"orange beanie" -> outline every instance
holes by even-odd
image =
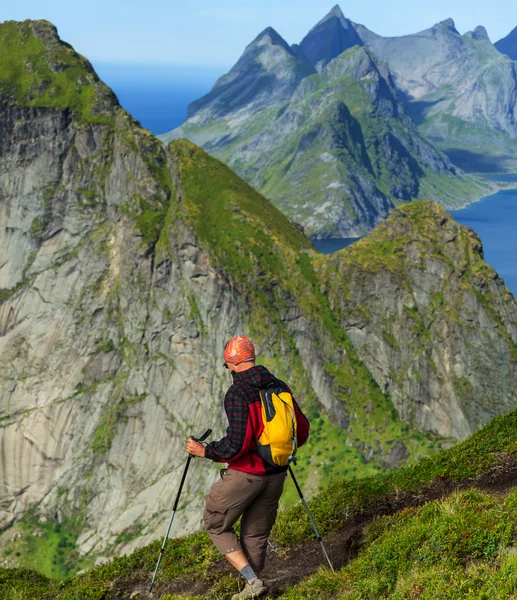
[[[224,352],[224,361],[232,364],[237,365],[243,362],[255,360],[255,349],[253,343],[247,338],[243,336],[238,336],[233,338],[226,344]]]

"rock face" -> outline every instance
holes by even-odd
[[[321,71],[328,62],[341,54],[346,50],[355,46],[363,46],[364,44],[361,38],[356,31],[352,22],[345,18],[339,6],[337,4],[325,18],[320,21],[307,35],[298,46],[294,47],[298,54],[318,70]]]
[[[501,279],[484,261],[481,243],[474,231],[457,224],[439,205],[424,202],[399,208],[368,237],[334,256],[328,261],[321,260],[322,273],[331,306],[340,316],[338,321],[347,331],[359,355],[383,390],[390,395],[401,418],[414,426],[457,438],[465,438],[498,414],[505,412],[517,402],[517,305]]]
[[[244,108],[248,112],[286,101],[292,94],[302,79],[315,71],[310,65],[298,58],[288,45],[274,29],[269,27],[260,34],[246,49],[243,55],[229,73],[220,78],[215,84],[211,92],[199,100],[192,103],[188,109],[188,117],[195,117],[195,123],[204,123],[212,121],[216,117],[223,117]]]
[[[465,176],[418,133],[417,129],[405,113],[388,67],[365,48],[353,24],[336,7],[291,51],[280,37],[269,29],[250,45],[230,73],[219,80],[210,94],[190,106],[189,117],[183,126],[161,137],[164,141],[185,137],[222,160],[269,199],[293,220],[301,224],[308,235],[316,237],[362,236],[388,215],[395,204],[426,197],[439,201],[450,207],[462,205],[489,190],[485,184]],[[262,59],[264,55],[282,57],[275,61]],[[367,36],[363,27],[361,32],[369,39],[376,39],[375,35]]]
[[[485,29],[481,26],[461,37],[451,18],[417,34],[391,38],[364,39],[366,46],[378,57],[387,61],[397,86],[407,98],[407,109],[425,136],[442,150],[446,151],[451,159],[462,167],[484,171],[513,168],[517,155],[517,65],[506,56],[502,56],[491,43]]]
[[[410,440],[401,420],[385,424],[382,416],[391,414],[390,404],[362,366],[345,334],[328,327],[333,319],[315,283],[311,243],[276,210],[224,166],[190,144],[178,142],[168,149],[131,119],[85,61],[59,39],[54,27],[44,21],[1,24],[1,55],[10,57],[11,70],[0,73],[0,251],[0,450],[3,461],[0,482],[0,528],[4,529],[23,518],[37,504],[37,518],[60,524],[75,534],[80,552],[91,557],[127,550],[161,534],[183,466],[185,437],[211,426],[221,434],[225,420],[221,400],[228,382],[219,360],[224,341],[239,331],[252,336],[261,352],[262,361],[295,384],[300,403],[315,413],[314,422],[341,439],[350,460],[368,460],[379,468],[397,441],[405,444],[411,457],[432,449],[425,435]],[[180,532],[199,527],[201,494],[218,471],[207,464],[198,464],[187,484]],[[348,434],[349,413],[362,416],[364,397],[369,399],[378,424],[373,435],[364,422]]]
[[[121,109],[112,93],[99,81],[88,62],[59,40],[54,26],[42,21],[0,24],[0,55],[9,57],[10,69],[0,71],[0,454],[0,530],[4,530],[22,520],[29,529],[34,523],[58,524],[76,538],[78,552],[89,560],[126,551],[162,535],[185,462],[184,439],[211,426],[221,435],[225,422],[221,398],[229,382],[220,358],[224,342],[237,333],[249,334],[257,344],[261,362],[289,381],[312,421],[313,431],[305,457],[313,490],[336,476],[391,468],[436,448],[439,436],[411,429],[400,419],[383,389],[395,390],[408,375],[388,367],[385,360],[372,363],[332,286],[348,279],[348,269],[318,255],[307,238],[267,201],[222,164],[185,140],[165,147]],[[401,387],[394,402],[402,415],[429,430],[461,436],[513,401],[503,385],[492,385],[491,407],[475,406],[445,421],[439,394],[459,380],[464,389],[477,383],[471,344],[463,343],[452,349],[437,336],[430,351],[441,357],[445,382],[438,387],[430,372],[421,368],[421,383],[430,412],[421,420],[411,386]],[[513,378],[513,364],[507,354],[509,336],[513,341],[515,301],[508,293],[492,308],[493,295],[502,288],[494,274],[494,283],[477,288],[476,301],[489,306],[476,339],[489,339],[490,358]],[[185,488],[177,535],[199,527],[203,492],[217,475],[217,468],[200,461],[194,464]],[[466,332],[475,313],[445,314],[443,327]],[[432,210],[424,219],[432,240],[441,226]],[[413,339],[408,336],[398,341],[403,357],[411,356]],[[410,310],[425,310],[427,295],[414,295]],[[371,244],[384,248],[391,230],[384,228]],[[357,287],[357,296],[381,284],[373,273],[370,286]],[[471,254],[459,244],[455,258],[459,264]],[[455,273],[455,266],[445,261],[440,277]],[[384,317],[371,315],[372,324]]]
[[[495,47],[503,54],[504,54],[513,60],[517,62],[517,27],[515,27],[506,37],[502,39],[495,43]]]

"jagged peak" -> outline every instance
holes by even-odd
[[[337,18],[345,28],[353,27],[352,23],[344,15],[339,5],[337,4],[310,30],[312,31],[333,18]]]
[[[267,27],[258,35],[248,47],[248,48],[253,47],[264,45],[275,45],[283,47],[289,54],[292,54],[292,51],[289,45],[276,30],[272,27]]]
[[[321,21],[314,26],[295,49],[301,57],[318,69],[320,68],[347,49],[357,45],[361,46],[364,44],[350,20],[345,18],[339,6],[337,4]]]
[[[517,60],[517,27],[515,27],[508,35],[500,40],[494,44],[498,51],[506,55],[513,60]]]
[[[472,31],[467,32],[464,37],[478,41],[490,41],[490,39],[486,28],[480,25],[478,26]]]
[[[332,17],[345,18],[343,13],[339,5],[337,3],[329,12],[324,18],[322,21],[324,21]]]
[[[438,23],[434,26],[434,28],[441,27],[439,28],[445,29],[453,33],[459,34],[458,30],[456,28],[454,20],[452,18],[448,18]]]

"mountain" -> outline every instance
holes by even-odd
[[[298,46],[293,47],[299,56],[315,67],[319,71],[323,69],[326,64],[346,50],[356,45],[360,46],[364,45],[362,40],[356,31],[353,23],[345,18],[339,6],[337,4],[307,35]]]
[[[443,208],[428,201],[400,207],[368,236],[346,250],[316,261],[316,270],[320,273],[324,291],[341,327],[345,329],[360,357],[384,392],[389,394],[401,418],[418,429],[431,430],[442,435],[462,439],[473,433],[495,416],[506,412],[513,406],[516,398],[513,388],[517,369],[517,312],[515,303],[500,277],[484,262],[481,241],[473,231],[457,224]],[[513,365],[508,372],[506,366],[499,370],[495,352],[504,354],[503,365]],[[475,332],[485,330],[485,343],[477,344]],[[501,338],[500,323],[505,323],[504,343]],[[455,357],[452,363],[443,357]]]
[[[495,43],[495,47],[503,54],[504,54],[513,60],[517,62],[517,27],[515,27],[506,37],[502,39]]]
[[[339,258],[323,258],[294,224],[226,166],[186,140],[178,140],[166,147],[120,108],[115,96],[97,77],[89,62],[60,40],[55,28],[44,20],[0,23],[0,132],[0,443],[2,462],[0,485],[0,557],[9,564],[26,561],[56,579],[103,558],[126,552],[160,537],[185,464],[184,438],[213,426],[215,437],[224,432],[223,394],[229,383],[220,358],[224,342],[238,332],[251,336],[257,346],[261,362],[289,381],[312,423],[312,434],[297,473],[309,497],[340,476],[374,475],[436,451],[482,426],[493,415],[515,406],[515,300],[494,273],[482,261],[478,241],[465,228],[458,228],[434,205],[425,203],[398,210],[374,238]],[[217,468],[199,460],[192,470],[182,496],[180,535],[199,529],[203,491],[218,475]],[[339,283],[357,286],[356,322],[352,321],[341,301]],[[393,278],[383,280],[363,266],[369,252],[394,268]],[[375,310],[394,315],[392,329],[361,303],[369,289]],[[386,339],[377,356],[360,338],[361,322],[368,339]],[[482,383],[479,362],[484,356],[498,377]],[[414,245],[399,237],[402,222],[420,234]],[[441,332],[433,324],[429,300],[442,306]],[[379,101],[379,111],[398,111],[388,95]],[[365,84],[374,95],[383,85],[380,76]],[[357,140],[352,120],[341,136]],[[443,416],[445,401],[458,409],[454,415]],[[297,498],[291,485],[284,496],[287,505]],[[420,388],[406,383],[416,377],[427,395],[416,395]],[[469,343],[459,343],[450,336],[469,334]],[[377,287],[390,284],[389,297]],[[408,259],[399,266],[407,248]]]
[[[493,46],[484,28],[480,27],[462,36],[457,30],[451,18],[416,34],[399,37],[370,39],[365,41],[366,46],[379,58],[388,62],[395,84],[406,98],[406,108],[425,136],[463,169],[484,171],[512,169],[517,165],[517,108],[515,102],[517,91],[517,65]]]
[[[274,29],[269,27],[260,34],[246,49],[243,55],[229,73],[218,79],[211,92],[199,100],[192,103],[188,109],[188,117],[196,116],[196,122],[203,123],[210,120],[216,115],[220,117],[241,110],[250,111],[283,102],[291,96],[302,79],[315,72],[312,66],[297,57],[288,45]]]
[[[516,455],[517,413],[513,412],[492,421],[487,427],[458,446],[391,473],[351,482],[340,479],[308,503],[322,536],[322,542],[331,558],[335,571],[329,570],[305,512],[300,506],[279,514],[273,532],[263,576],[268,582],[270,597],[298,600],[309,598],[381,597],[391,600],[406,598],[450,599],[466,597],[486,598],[496,590],[499,598],[512,598],[517,591],[514,550],[512,544],[516,531]],[[22,597],[28,600],[67,600],[71,598],[146,598],[161,542],[157,542],[64,582],[55,582],[31,570],[0,568],[0,599],[5,600]],[[204,532],[182,538],[168,539],[154,592],[157,597],[181,597],[185,594],[194,600],[232,596],[243,585],[236,573],[231,572]]]
[[[429,197],[450,207],[460,206],[488,192],[490,186],[463,174],[421,136],[405,112],[387,65],[355,42],[359,39],[354,26],[336,6],[293,51],[311,62],[295,62],[286,45],[281,45],[283,58],[277,79],[278,90],[258,93],[255,84],[273,73],[264,69],[262,55],[273,51],[271,38],[263,36],[258,55],[255,42],[248,47],[232,71],[220,80],[226,82],[222,88],[218,81],[211,93],[190,106],[188,119],[182,127],[160,137],[165,142],[184,137],[201,146],[214,156],[222,160],[281,209],[289,218],[301,224],[307,234],[313,237],[338,237],[363,235],[383,219],[399,203]],[[242,89],[255,91],[242,103]],[[235,99],[235,105],[229,106],[226,97]],[[281,82],[288,81],[293,84],[289,89]],[[254,69],[242,67],[251,63]]]

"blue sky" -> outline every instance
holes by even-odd
[[[90,0],[86,2],[65,2],[61,0],[4,0],[0,5],[0,21],[11,19],[44,18],[53,22],[58,28],[61,38],[70,43],[81,53],[94,61],[115,61],[164,63],[180,65],[213,66],[228,67],[235,63],[247,44],[267,26],[272,26],[290,43],[299,42],[308,30],[332,8],[336,0],[330,0],[327,5],[319,0],[256,0],[252,1],[224,0],[147,0],[143,2],[135,0]],[[486,27],[493,42],[508,34],[517,24],[517,13],[515,0],[408,0],[363,0],[355,3],[339,3],[345,16],[368,27],[381,35],[401,35],[422,30],[445,18],[452,17],[461,34],[482,23]]]

